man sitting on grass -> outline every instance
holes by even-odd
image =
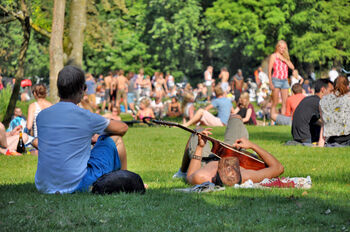
[[[41,111],[37,117],[38,137],[38,163],[35,178],[35,183],[37,188],[40,192],[52,194],[57,193],[70,193],[82,191],[88,191],[90,187],[98,178],[107,173],[120,169],[127,170],[127,160],[125,147],[121,137],[127,132],[128,128],[126,124],[120,121],[110,120],[77,106],[83,97],[86,88],[85,81],[84,72],[80,69],[73,66],[66,66],[59,72],[57,82],[58,93],[60,100],[58,103]],[[100,134],[97,141],[91,151],[91,143],[92,139],[95,134]]]
[[[260,182],[264,179],[277,177],[284,172],[284,168],[280,162],[271,154],[262,148],[248,140],[248,133],[241,119],[238,117],[232,116],[229,121],[226,129],[224,143],[231,144],[238,149],[252,149],[260,156],[267,165],[267,167],[259,170],[251,170],[240,167],[238,158],[234,157],[219,158],[211,153],[209,144],[204,141],[200,136],[192,135],[187,143],[180,170],[172,178],[186,177],[188,183],[195,185],[204,183],[205,182],[211,182],[217,185],[223,185],[232,186],[235,184],[243,183],[249,179],[255,183]],[[209,128],[201,132],[206,135],[210,135]]]
[[[222,86],[218,85],[214,89],[216,97],[205,109],[199,109],[195,114],[192,119],[185,123],[183,125],[187,127],[191,125],[193,125],[199,122],[203,125],[210,126],[222,126],[227,125],[230,115],[230,113],[233,113],[233,109],[232,104],[230,100],[224,96],[224,92],[221,87]],[[216,117],[209,112],[209,110],[213,108],[217,108],[218,112],[218,117]]]

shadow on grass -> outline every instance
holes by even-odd
[[[274,230],[289,231],[313,231],[344,230],[349,228],[350,224],[349,218],[350,209],[347,205],[343,206],[338,202],[325,201],[315,197],[304,197],[299,189],[291,191],[278,189],[268,190],[236,189],[227,189],[221,192],[199,194],[175,192],[169,187],[153,189],[149,189],[145,195],[130,194],[97,195],[89,194],[45,195],[37,192],[33,183],[13,185],[1,185],[0,189],[2,196],[0,200],[0,223],[3,231],[52,230],[102,230],[147,231],[235,231],[240,230],[257,231],[270,231]]]

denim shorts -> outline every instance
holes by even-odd
[[[289,89],[290,87],[288,81],[288,79],[280,79],[273,77],[272,78],[272,82],[275,88],[284,89]]]

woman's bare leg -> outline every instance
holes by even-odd
[[[281,89],[282,104],[281,113],[283,115],[285,114],[286,110],[286,103],[288,96],[288,89]]]
[[[273,112],[272,113],[273,109],[272,111],[273,108],[275,113],[276,112],[276,108],[279,101],[280,88],[279,90],[279,88],[275,88],[272,92],[272,104],[270,114],[271,116]]]
[[[6,136],[6,131],[4,126],[1,122],[0,125],[0,147],[2,147],[6,148],[8,146]]]

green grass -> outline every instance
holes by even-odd
[[[149,187],[145,195],[130,194],[108,195],[104,196],[89,194],[55,195],[45,195],[37,192],[34,183],[34,177],[36,169],[37,157],[33,156],[13,157],[0,156],[0,231],[153,231],[322,231],[350,231],[350,148],[320,148],[283,146],[283,142],[290,139],[290,127],[248,127],[250,139],[273,153],[286,167],[283,176],[300,177],[312,176],[313,186],[310,190],[292,189],[270,189],[262,190],[226,188],[226,191],[203,194],[189,194],[176,192],[172,189],[188,186],[183,181],[171,179],[172,175],[178,170],[183,152],[189,133],[177,128],[136,126],[130,129],[124,138],[127,148],[129,169],[140,174]],[[215,137],[222,140],[224,136],[224,128],[215,128],[213,132]]]

